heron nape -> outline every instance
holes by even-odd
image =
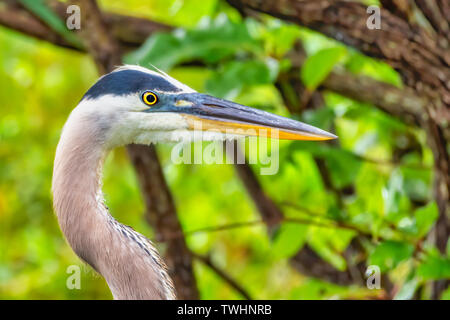
[[[72,111],[65,124],[56,151],[52,183],[53,203],[60,227],[71,247],[78,256],[104,277],[115,299],[175,299],[175,291],[165,265],[151,241],[131,228],[120,223],[111,216],[105,204],[101,188],[102,164],[108,152],[115,147],[132,143],[145,144],[180,141],[193,136],[196,131],[196,122],[202,123],[201,130],[217,129],[200,137],[204,140],[225,140],[230,132],[234,137],[247,136],[251,127],[258,136],[260,131],[277,130],[279,139],[300,140],[325,140],[337,138],[333,134],[297,121],[197,92],[161,71],[153,71],[137,66],[123,66],[100,78],[86,93],[76,108]]]

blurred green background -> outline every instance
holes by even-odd
[[[346,271],[349,262],[342,253],[359,233],[370,234],[362,244],[367,265],[376,264],[395,286],[395,298],[429,298],[429,281],[450,277],[449,254],[442,256],[426,237],[438,215],[431,191],[433,158],[422,131],[408,126],[373,107],[330,92],[324,92],[324,107],[303,111],[301,120],[334,132],[339,136],[338,145],[318,142],[280,142],[280,171],[274,176],[257,176],[267,193],[289,217],[308,219],[311,223],[284,223],[270,237],[264,224],[211,233],[197,233],[186,238],[189,248],[198,253],[210,253],[215,264],[225,270],[256,299],[364,299],[382,297],[381,290],[371,290],[359,285],[339,286],[318,278],[306,277],[292,267],[288,260],[306,244],[337,270]],[[81,263],[64,240],[52,210],[50,190],[54,153],[62,127],[68,115],[98,76],[94,63],[87,55],[56,47],[0,26],[0,299],[110,299],[111,295],[103,279]],[[289,67],[289,61],[284,58],[296,41],[301,40],[308,56],[300,77],[310,90],[314,90],[332,68],[341,68],[401,87],[401,79],[392,68],[315,33],[266,16],[260,21],[241,18],[238,12],[217,0],[189,0],[105,1],[99,3],[104,10],[143,17],[180,27],[172,33],[155,34],[138,50],[127,55],[126,61],[147,66],[151,63],[197,90],[284,115],[289,114],[274,83],[278,75]],[[160,145],[158,150],[167,180],[175,198],[179,218],[184,230],[256,220],[260,217],[232,165],[176,165],[170,162],[170,145]],[[143,218],[144,208],[134,171],[123,147],[109,154],[104,171],[104,192],[113,217],[153,239],[153,231]],[[239,295],[203,264],[196,262],[194,267],[202,299],[241,299]],[[324,184],[315,158],[323,159],[331,174],[331,183],[338,189],[351,191],[342,197],[343,204]],[[66,289],[67,268],[71,265],[83,266],[81,290]],[[354,229],[322,225],[336,221],[336,225],[350,225]],[[191,61],[200,61],[206,66],[182,65]],[[446,290],[442,298],[450,298],[450,289]],[[393,160],[398,152],[403,152],[397,162]],[[157,246],[164,253],[164,244]]]

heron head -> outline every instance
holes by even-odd
[[[221,140],[243,136],[266,136],[292,140],[327,140],[336,138],[335,135],[304,123],[225,100],[197,92],[160,71],[152,71],[142,67],[134,66],[124,66],[100,78],[87,92],[77,108],[90,115],[107,134],[108,145],[113,146],[132,143],[147,144],[162,141],[194,140],[199,132],[202,140]]]

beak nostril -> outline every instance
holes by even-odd
[[[206,103],[203,105],[206,106],[214,108],[225,108],[225,106],[218,105],[214,104],[210,104]]]

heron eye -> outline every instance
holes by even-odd
[[[158,98],[156,94],[150,91],[147,91],[142,94],[142,99],[145,104],[150,106],[155,104],[158,102]]]

